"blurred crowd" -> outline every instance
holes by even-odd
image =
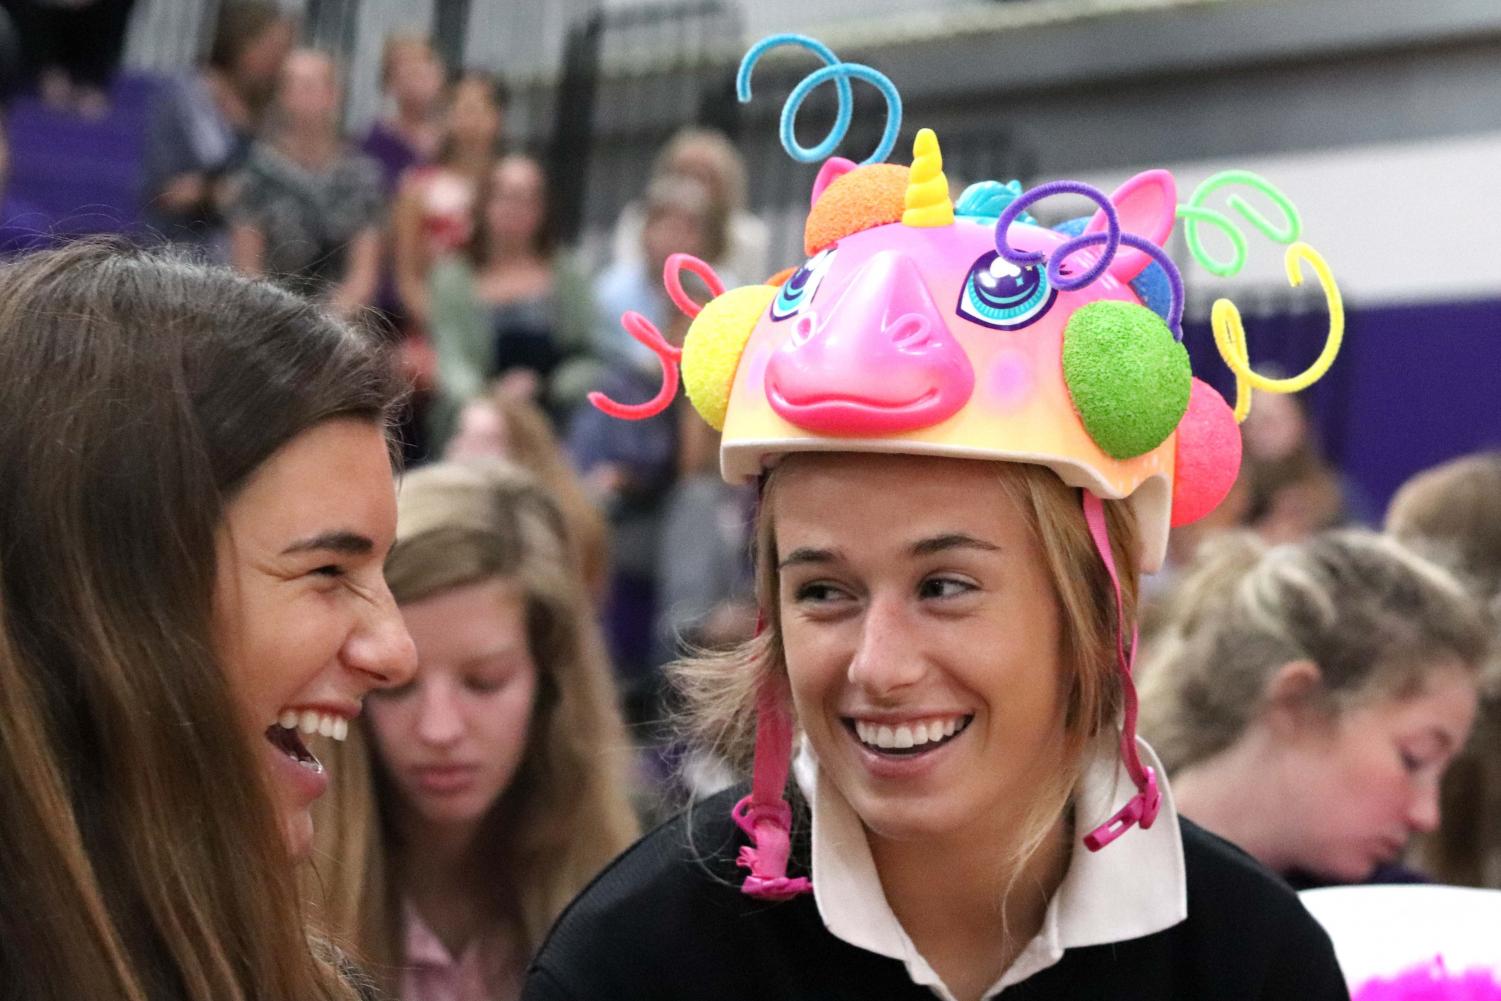
[[[373,786],[408,838],[441,845],[443,824],[401,780],[401,748],[473,738],[479,753],[516,757],[466,819],[468,835],[502,797],[535,796],[538,814],[515,830],[507,859],[384,848],[349,816],[327,829],[352,868],[326,877],[331,919],[394,969],[402,955],[414,971],[390,987],[414,998],[457,997],[437,982],[510,983],[563,903],[647,820],[726,781],[716,761],[681,759],[663,667],[685,650],[722,648],[749,639],[757,625],[748,540],[756,493],[720,480],[717,435],[681,408],[636,423],[611,420],[586,402],[592,390],[629,403],[651,398],[661,381],[656,357],[622,330],[620,314],[635,310],[679,344],[687,324],[661,287],[667,255],[686,252],[710,262],[727,285],[761,280],[785,263],[768,260],[768,227],[746,210],[746,166],[724,135],[686,127],[659,151],[646,186],[616,224],[602,269],[559,242],[544,162],[508,140],[506,86],[496,74],[444,65],[430,39],[400,34],[387,40],[380,71],[385,113],[360,137],[343,134],[342,68],[331,54],[297,46],[297,28],[274,3],[246,0],[224,6],[206,60],[160,88],[146,141],[144,217],[148,237],[285,283],[391,340],[413,390],[402,437],[409,472],[401,519],[500,505],[514,523],[486,529],[495,539],[532,540],[498,559],[510,617],[477,642],[534,644],[516,715],[547,738],[466,736],[465,694],[511,683],[511,667],[469,671],[461,648],[422,666],[414,694],[376,697],[368,728],[397,781]],[[1501,782],[1494,747],[1500,721],[1491,644],[1501,585],[1501,456],[1469,457],[1414,479],[1382,515],[1326,458],[1308,416],[1293,397],[1261,394],[1244,428],[1245,460],[1236,489],[1214,515],[1173,534],[1167,568],[1147,580],[1141,653],[1144,735],[1159,746],[1185,814],[1228,836],[1299,885],[1390,877],[1501,886]],[[488,577],[445,578],[440,571],[460,556],[412,553],[391,584],[421,650],[457,644],[467,607],[433,604]],[[31,79],[45,100],[84,115],[108,115],[107,82],[120,57],[114,43],[32,51]],[[97,32],[120,34],[131,0],[71,5],[15,2],[18,29],[82,42],[48,20],[93,15]],[[472,899],[474,865],[501,864],[551,881],[496,902]],[[493,905],[518,929],[499,952],[468,959],[476,914]],[[600,835],[590,851],[539,864],[560,818]],[[380,879],[400,881],[421,921],[360,904],[392,899]],[[343,787],[329,809],[351,810],[372,777],[339,767]],[[474,485],[460,473],[500,459],[519,469]],[[536,608],[549,608],[558,646],[537,650]],[[1308,663],[1338,682],[1310,709]],[[577,595],[550,592],[552,576],[577,581]],[[621,733],[631,736],[630,762],[612,756]],[[609,708],[611,683],[624,710],[624,731]]]

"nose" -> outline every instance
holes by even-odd
[[[897,251],[881,251],[862,264],[836,302],[821,315],[806,313],[796,318],[792,332],[767,365],[766,392],[773,409],[788,422],[810,431],[839,434],[886,434],[932,426],[956,414],[968,401],[974,389],[974,371],[962,345],[955,339],[912,257]]]
[[[363,620],[346,641],[343,651],[344,662],[352,670],[363,675],[372,688],[398,687],[411,680],[417,669],[417,655],[414,643],[406,627],[397,605],[387,586],[382,581],[377,594],[372,595]]]
[[[925,669],[920,653],[911,646],[910,638],[914,633],[905,622],[899,599],[877,596],[872,598],[862,619],[858,646],[848,666],[847,676],[850,683],[878,701],[888,699],[920,680]]]
[[[421,742],[431,746],[449,746],[456,742],[463,734],[463,721],[454,697],[452,685],[440,678],[434,678],[432,685],[424,681],[419,694],[420,701],[416,723],[416,735]]]
[[[1439,783],[1435,781],[1420,781],[1414,792],[1409,807],[1407,822],[1410,830],[1417,833],[1430,833],[1438,828],[1441,816],[1439,802]]]

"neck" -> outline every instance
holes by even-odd
[[[496,236],[492,234],[489,243],[488,266],[497,270],[518,265],[531,263],[538,260],[530,239],[514,236]]]
[[[1279,819],[1286,817],[1286,808],[1277,793],[1280,783],[1267,780],[1276,773],[1278,757],[1267,736],[1252,732],[1223,752],[1178,771],[1172,778],[1173,797],[1179,813],[1242,848],[1267,867],[1280,872],[1292,868],[1292,861],[1285,850],[1286,834],[1279,830]]]
[[[489,903],[490,895],[486,890],[497,876],[475,850],[479,825],[451,826],[409,822],[403,825],[405,847],[396,858],[402,893],[452,956],[458,957],[473,938],[496,920]]]
[[[492,166],[492,154],[488,148],[475,149],[463,147],[455,147],[447,165],[448,169],[471,178],[478,182]]]
[[[958,998],[979,997],[1005,970],[1042,927],[1048,904],[1068,870],[1070,823],[1061,816],[1034,852],[1017,866],[1008,866],[1003,853],[1008,849],[989,836],[977,837],[971,832],[940,839],[895,842],[870,833],[870,846],[886,897],[906,933]],[[992,830],[1018,830],[1020,816],[1006,818],[1004,825],[985,825]]]
[[[431,146],[437,137],[437,129],[431,111],[419,103],[402,104],[397,102],[394,115],[388,119],[392,128],[411,142],[424,149],[425,155],[431,155]]]

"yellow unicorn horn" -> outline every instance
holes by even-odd
[[[913,147],[914,158],[910,170],[909,182],[905,194],[905,210],[902,217],[903,224],[913,227],[928,228],[950,225],[955,221],[953,206],[949,194],[948,181],[942,170],[942,156],[936,135],[931,129],[923,128],[916,134]]]

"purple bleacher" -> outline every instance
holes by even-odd
[[[7,122],[11,155],[10,181],[0,211],[0,254],[11,253],[64,238],[86,234],[135,232],[140,226],[141,171],[150,106],[160,78],[125,73],[113,85],[111,112],[101,121],[88,121],[74,114],[53,110],[32,97],[21,98],[12,106]]]

